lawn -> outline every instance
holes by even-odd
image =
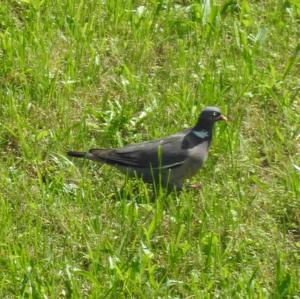
[[[230,1],[143,1],[115,0],[99,1],[1,0],[0,8],[0,298],[300,298],[300,171],[300,98],[300,4],[298,0]],[[194,124],[202,108],[209,105],[218,106],[231,121],[216,124],[212,145],[206,164],[190,183],[202,182],[201,190],[185,189],[180,193],[154,192],[151,187],[138,180],[126,178],[115,169],[89,161],[68,159],[66,150],[85,150],[96,147],[116,147],[166,136]]]

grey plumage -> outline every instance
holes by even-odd
[[[130,175],[134,175],[142,178],[145,182],[156,183],[160,182],[163,185],[172,188],[181,189],[184,180],[193,176],[201,167],[206,159],[208,151],[212,138],[212,131],[214,122],[218,120],[225,120],[226,118],[222,116],[219,109],[215,107],[207,107],[201,113],[197,123],[194,127],[161,139],[126,146],[122,148],[110,149],[91,149],[87,152],[68,151],[68,155],[74,157],[84,158],[115,166],[120,170]]]

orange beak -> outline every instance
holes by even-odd
[[[223,115],[221,115],[217,118],[218,122],[220,120],[225,121],[229,120]]]

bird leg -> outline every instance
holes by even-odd
[[[196,190],[198,190],[202,188],[202,184],[200,183],[196,183],[194,184],[190,184],[190,188]]]

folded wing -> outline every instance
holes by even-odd
[[[177,134],[167,138],[139,144],[126,146],[120,149],[91,149],[90,152],[94,157],[94,159],[113,165],[134,168],[151,168],[172,169],[181,166],[185,161],[187,157],[187,150],[182,148],[182,142],[185,135],[181,134]]]

